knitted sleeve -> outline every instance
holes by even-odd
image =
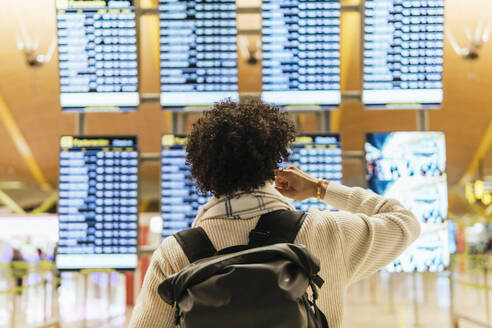
[[[145,277],[143,285],[132,313],[132,315],[128,328],[148,328],[153,327],[170,328],[174,328],[174,309],[160,298],[157,291],[159,284],[164,281],[166,277],[178,271],[188,263],[186,257],[181,249],[174,239],[174,237],[169,237],[164,240],[159,248],[154,253],[149,267]],[[172,257],[180,260],[172,262],[168,259]]]
[[[366,277],[387,265],[397,258],[420,234],[420,225],[413,213],[403,207],[401,203],[393,199],[387,199],[370,191],[355,187],[351,188],[335,183],[330,183],[325,194],[324,201],[328,204],[340,210],[339,212],[323,211],[323,217],[328,220],[334,220],[338,227],[338,233],[346,268],[347,280],[353,282]]]

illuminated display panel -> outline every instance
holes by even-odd
[[[305,134],[297,137],[293,145],[293,149],[290,161],[282,166],[294,165],[317,178],[321,178],[340,183],[342,182],[342,154],[340,136],[339,134]],[[310,199],[300,202],[293,202],[297,210],[307,212],[309,207],[316,206],[321,210],[328,209],[332,209],[322,202],[315,199]]]
[[[162,147],[161,160],[161,213],[163,221],[163,238],[174,234],[190,227],[198,212],[199,208],[206,204],[210,197],[204,197],[199,194],[192,179],[189,167],[185,163],[187,138],[185,136],[173,135],[163,135],[161,142]]]
[[[62,111],[95,111],[99,112],[118,111],[136,111],[139,104],[136,31],[134,0],[56,0],[57,16],[60,87],[61,91],[60,100]]]
[[[263,26],[262,32],[263,54],[263,65],[262,76],[263,88],[262,99],[267,102],[271,102],[281,105],[321,105],[326,108],[337,107],[341,101],[340,86],[340,4],[339,0],[319,1],[285,0],[264,0],[262,8]]]
[[[443,98],[442,84],[444,31],[444,0],[365,0],[364,63],[364,75],[363,102],[367,108],[412,109],[422,109],[439,107]]]
[[[368,185],[371,190],[386,197],[398,199],[404,206],[413,212],[420,222],[422,227],[422,235],[398,259],[387,267],[387,271],[400,271],[411,272],[416,270],[421,272],[430,271],[434,272],[443,270],[449,265],[449,241],[447,223],[447,205],[446,151],[444,134],[439,132],[397,132],[393,133],[379,133],[367,134],[365,147],[366,155],[366,169]]]
[[[161,206],[161,211],[163,222],[163,238],[190,227],[197,214],[199,209],[209,201],[210,197],[204,197],[198,193],[188,167],[185,163],[186,149],[186,137],[177,135],[164,135],[162,139],[161,170],[161,189],[162,193]],[[340,183],[342,179],[342,162],[340,136],[336,134],[320,134],[316,135],[308,134],[296,137],[290,161],[282,166],[285,167],[292,164],[315,176]],[[307,211],[309,207],[314,205],[321,209],[329,208],[324,203],[311,200],[300,202],[293,202],[297,209],[303,211]]]
[[[59,187],[59,244],[56,262],[58,268],[64,270],[75,270],[87,268],[135,269],[137,264],[138,180],[138,161],[137,138],[124,136],[106,137],[79,137],[65,136],[60,139],[60,164]]]
[[[165,108],[207,107],[220,100],[227,98],[238,100],[237,49],[236,11],[235,0],[159,0],[160,36],[161,105]]]

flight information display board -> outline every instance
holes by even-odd
[[[365,0],[364,55],[364,75],[363,102],[367,108],[410,109],[422,109],[439,107],[443,98],[442,82],[444,33],[444,0]]]
[[[190,227],[198,212],[199,208],[206,204],[210,198],[199,194],[192,179],[189,167],[185,164],[187,138],[183,135],[162,135],[161,146],[162,144],[161,157],[161,213],[163,221],[163,238],[174,234]]]
[[[366,169],[368,185],[370,189],[379,194],[399,200],[404,206],[413,212],[420,222],[422,227],[422,234],[398,259],[386,268],[390,271],[403,271],[407,272],[418,271],[443,271],[449,264],[449,243],[447,223],[447,207],[446,150],[444,134],[439,132],[396,132],[394,133],[375,133],[366,135]]]
[[[321,178],[339,183],[342,183],[342,155],[340,134],[305,134],[298,136],[293,144],[293,150],[289,162],[284,164],[283,167],[290,165],[294,165],[317,178]],[[301,202],[294,202],[294,206],[300,211],[307,212],[308,208],[312,206],[316,206],[321,210],[328,209],[332,209],[322,202],[315,199],[309,199]]]
[[[137,42],[134,0],[56,0],[57,16],[60,87],[61,91],[60,100],[62,111],[136,111],[139,104],[137,56]]]
[[[76,270],[86,268],[109,268],[126,270],[136,268],[137,262],[138,185],[138,159],[137,138],[124,136],[106,137],[81,137],[63,136],[60,141],[59,210],[59,243],[56,263],[58,268],[64,270]]]
[[[201,106],[207,107],[220,100],[227,98],[238,100],[238,91],[236,9],[235,0],[181,0],[159,0],[160,35],[161,105],[165,108],[173,108],[180,109],[190,106],[194,107]]]
[[[325,108],[337,107],[341,101],[340,82],[340,0],[316,1],[288,0],[264,0],[262,8],[263,26],[262,32],[263,54],[263,65],[262,76],[263,88],[262,99],[267,102],[271,102],[281,105],[320,105]]]

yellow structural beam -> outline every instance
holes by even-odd
[[[31,150],[18,125],[12,115],[10,110],[2,97],[0,95],[0,119],[3,123],[17,148],[20,154],[23,158],[27,165],[31,173],[37,182],[43,189],[48,190],[52,190],[51,186],[42,172],[36,160],[33,155]]]
[[[472,181],[476,176],[477,172],[479,168],[480,162],[488,152],[492,144],[492,121],[490,121],[489,124],[481,141],[465,173],[458,183],[459,186],[463,187],[468,182]]]
[[[30,214],[36,215],[34,214],[39,214],[47,212],[58,200],[58,192],[55,192],[49,197],[38,207],[31,211]]]
[[[24,188],[24,184],[22,182],[18,181],[4,181],[0,182],[0,189],[7,190],[17,190],[22,189]]]
[[[13,199],[4,192],[1,189],[0,192],[0,202],[2,203],[9,208],[16,214],[25,215],[26,213],[23,209],[23,208],[18,205]]]

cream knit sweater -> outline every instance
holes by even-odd
[[[318,305],[327,317],[330,328],[339,328],[342,324],[344,298],[346,289],[350,284],[375,272],[394,260],[420,235],[420,225],[412,213],[404,208],[398,201],[384,198],[364,189],[347,187],[334,183],[329,183],[323,202],[341,210],[337,212],[329,211],[321,211],[314,207],[309,210],[295,242],[306,245],[311,252],[320,259],[321,265],[320,276],[326,281],[320,291]],[[159,298],[157,292],[158,286],[166,277],[178,271],[189,263],[174,237],[167,237],[154,253],[132,316],[129,327],[134,328],[173,327],[173,309]],[[202,226],[217,250],[235,245],[247,244],[249,232],[255,227],[258,217],[245,220],[239,219],[202,219],[199,215],[194,225]],[[267,184],[268,191],[282,197],[274,188]]]

